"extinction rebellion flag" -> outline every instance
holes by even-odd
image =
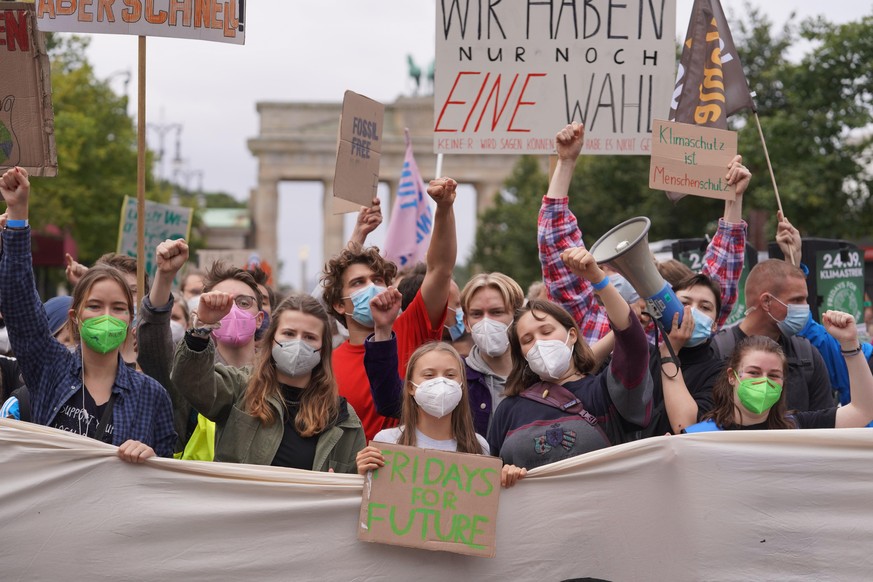
[[[677,78],[673,93],[669,117],[670,121],[727,129],[727,117],[744,108],[755,109],[748,85],[722,8],[718,0],[695,0],[678,69]],[[668,192],[667,196],[675,203],[685,195]]]

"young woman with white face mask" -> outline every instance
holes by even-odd
[[[406,375],[401,416],[401,426],[382,430],[374,436],[374,441],[455,452],[478,454],[489,454],[488,444],[484,438],[475,432],[470,411],[463,361],[458,353],[450,344],[443,342],[433,342],[418,348],[410,358]],[[357,454],[358,472],[364,476],[368,471],[384,467],[384,459],[378,447],[371,444]],[[501,483],[505,486],[510,486],[527,473],[520,468],[506,466],[503,471]]]
[[[465,286],[461,292],[460,299],[465,328],[470,330],[474,345],[464,360],[469,400],[475,431],[482,436],[486,435],[493,411],[505,396],[504,389],[506,378],[512,367],[507,330],[512,322],[515,311],[521,307],[524,297],[521,287],[511,278],[501,273],[477,274]],[[374,325],[374,335],[366,341],[364,362],[375,406],[381,415],[399,417],[402,406],[404,384],[399,374],[395,372],[398,360],[397,343],[391,330],[397,311],[397,291],[386,290],[375,297],[370,304]]]
[[[235,368],[214,362],[215,343],[208,331],[199,335],[196,329],[188,331],[176,351],[172,380],[196,410],[216,424],[215,461],[281,466],[320,471],[355,472],[355,456],[365,443],[361,422],[352,407],[339,394],[331,366],[332,340],[326,311],[315,299],[307,295],[291,295],[276,308],[265,336],[265,348],[257,355],[254,367]],[[230,295],[218,290],[202,294],[198,314],[205,321],[218,321],[230,312],[234,303]]]
[[[488,440],[493,454],[499,454],[505,463],[532,468],[616,444],[634,427],[644,427],[650,422],[652,382],[648,369],[649,353],[647,339],[638,319],[585,248],[574,248],[562,252],[562,261],[575,275],[587,279],[603,303],[616,337],[614,355],[609,367],[594,375],[594,358],[571,315],[561,307],[548,301],[534,300],[519,311],[508,332],[513,366],[506,384],[507,397],[496,410],[489,429]]]

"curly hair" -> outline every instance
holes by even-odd
[[[370,268],[375,274],[383,278],[386,285],[390,285],[397,273],[397,265],[381,257],[378,247],[373,246],[365,248],[358,244],[350,244],[326,263],[320,279],[323,289],[323,301],[330,314],[334,316],[339,323],[345,326],[345,317],[336,310],[334,306],[342,300],[343,276],[347,269],[354,264],[363,264]]]

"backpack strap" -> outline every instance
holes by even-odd
[[[736,333],[734,328],[724,328],[713,337],[711,345],[717,359],[726,360],[731,356],[736,345],[737,341]]]
[[[583,402],[571,392],[563,386],[546,382],[540,382],[531,386],[520,394],[521,397],[555,408],[561,411],[573,414],[577,414],[592,425],[597,423],[596,418],[584,408]]]

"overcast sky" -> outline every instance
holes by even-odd
[[[148,38],[147,117],[149,123],[183,123],[182,154],[192,170],[202,170],[205,190],[224,190],[244,200],[256,183],[257,165],[245,142],[257,135],[258,121],[255,105],[260,101],[340,101],[347,88],[388,104],[412,89],[407,77],[407,53],[425,70],[434,55],[435,0],[260,0],[246,3],[246,46],[152,37]],[[279,281],[297,286],[300,281],[299,253],[302,245],[310,245],[309,278],[321,266],[321,185],[286,182],[280,189],[280,259],[285,264]],[[136,36],[93,35],[89,56],[100,78],[122,71],[133,72],[127,91],[131,98],[130,112],[135,112],[137,45]],[[779,25],[795,10],[800,18],[826,12],[832,21],[845,22],[871,13],[870,0],[839,0],[829,3],[818,0],[759,0],[755,2]],[[462,189],[458,198],[459,262],[465,263],[474,241],[475,209],[472,189]],[[693,0],[677,0],[677,35],[685,34]],[[744,7],[739,0],[722,0],[728,16]],[[118,92],[124,90],[123,75],[116,75],[111,82]],[[385,224],[371,238],[376,245],[384,240]],[[159,149],[157,133],[148,134],[150,148]],[[175,136],[167,136],[165,145],[171,158]],[[416,151],[418,159],[434,153],[426,151]],[[347,217],[348,230],[354,217]]]

